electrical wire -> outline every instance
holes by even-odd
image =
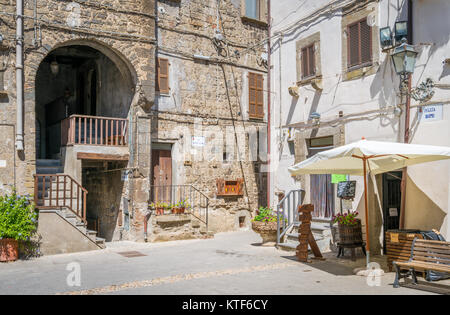
[[[25,19],[29,19],[34,21],[38,21],[49,27],[66,30],[66,31],[77,32],[93,35],[105,34],[111,36],[117,36],[123,39],[125,38],[130,40],[134,40],[146,43],[156,43],[156,38],[142,35],[136,35],[125,33],[111,31],[101,30],[103,29],[88,28],[80,26],[70,27],[61,22],[53,21],[41,18],[37,18],[26,15],[21,16]],[[0,15],[8,16],[16,18],[16,14],[5,12],[0,12]]]

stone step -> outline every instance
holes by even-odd
[[[299,233],[293,232],[291,233],[286,233],[287,237],[289,240],[298,241]],[[313,232],[314,237],[316,241],[319,241],[324,239],[325,237],[323,235],[317,234]]]
[[[36,169],[36,174],[56,174],[64,172],[64,167],[60,166],[37,166]]]
[[[284,242],[286,243],[282,243],[278,244],[278,248],[285,251],[296,251],[296,247],[298,246],[298,243],[288,242]]]
[[[56,194],[52,199],[46,198],[38,204],[39,206],[52,207],[59,207],[70,206],[70,202],[71,200],[70,198],[66,198],[66,200],[62,199],[56,199]],[[77,199],[78,198],[72,198],[72,206],[76,208],[78,205],[80,209],[83,205],[81,198]]]
[[[61,160],[59,159],[39,159],[37,160],[36,161],[36,167],[56,167],[61,166]]]
[[[95,241],[97,245],[104,249],[105,248],[106,248],[105,242],[106,240],[104,238],[96,237]]]

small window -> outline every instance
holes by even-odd
[[[358,22],[352,24],[347,27],[347,34],[348,56],[348,68],[370,64],[372,61],[372,29],[367,23],[367,18]]]
[[[333,146],[333,136],[328,136],[324,137],[321,137],[308,139],[308,146],[311,147],[317,148],[324,147],[328,147]]]
[[[306,78],[310,77],[315,76],[316,72],[315,67],[315,51],[314,44],[311,45],[307,47],[305,47],[301,50],[301,54],[302,74],[302,78]]]
[[[156,90],[160,92],[162,94],[168,94],[170,93],[169,80],[169,68],[170,64],[168,59],[161,58],[157,58],[157,82]]]
[[[264,100],[263,81],[264,83],[263,75],[254,73],[249,73],[248,77],[249,89],[249,117],[251,118],[262,119],[264,116]]]
[[[260,1],[258,0],[245,0],[245,16],[253,19],[258,20],[260,17]]]
[[[334,141],[333,136],[328,136],[324,137],[320,137],[308,139],[306,141],[308,152],[308,158],[311,157],[320,152],[331,149],[334,147]]]
[[[262,22],[267,23],[267,0],[241,0],[242,12],[242,17],[244,17],[250,19],[254,21],[258,21]]]

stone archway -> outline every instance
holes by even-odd
[[[129,62],[110,48],[93,41],[75,40],[56,45],[42,60],[36,72],[35,81],[35,120],[41,122],[39,134],[36,138],[36,159],[48,159],[56,157],[60,152],[61,145],[58,141],[61,130],[61,122],[66,118],[75,114],[82,115],[121,118],[128,117],[136,89],[137,76]]]

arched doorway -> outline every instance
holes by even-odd
[[[36,77],[36,121],[40,122],[39,130],[36,141],[36,159],[43,159],[59,158],[61,147],[61,122],[66,118],[72,115],[82,115],[104,117],[127,118],[134,93],[135,84],[132,73],[128,70],[127,65],[111,52],[105,54],[105,50],[100,51],[95,45],[86,45],[79,43],[72,44],[56,48],[49,53],[40,64]]]
[[[97,42],[77,40],[55,47],[41,62],[36,74],[35,90],[36,138],[36,184],[37,205],[42,208],[56,207],[69,209],[78,216],[77,220],[87,224],[87,229],[96,231],[98,236],[110,242],[118,234],[121,215],[121,200],[125,189],[121,171],[127,168],[129,152],[129,125],[127,119],[135,92],[136,75],[131,66],[116,52]]]

